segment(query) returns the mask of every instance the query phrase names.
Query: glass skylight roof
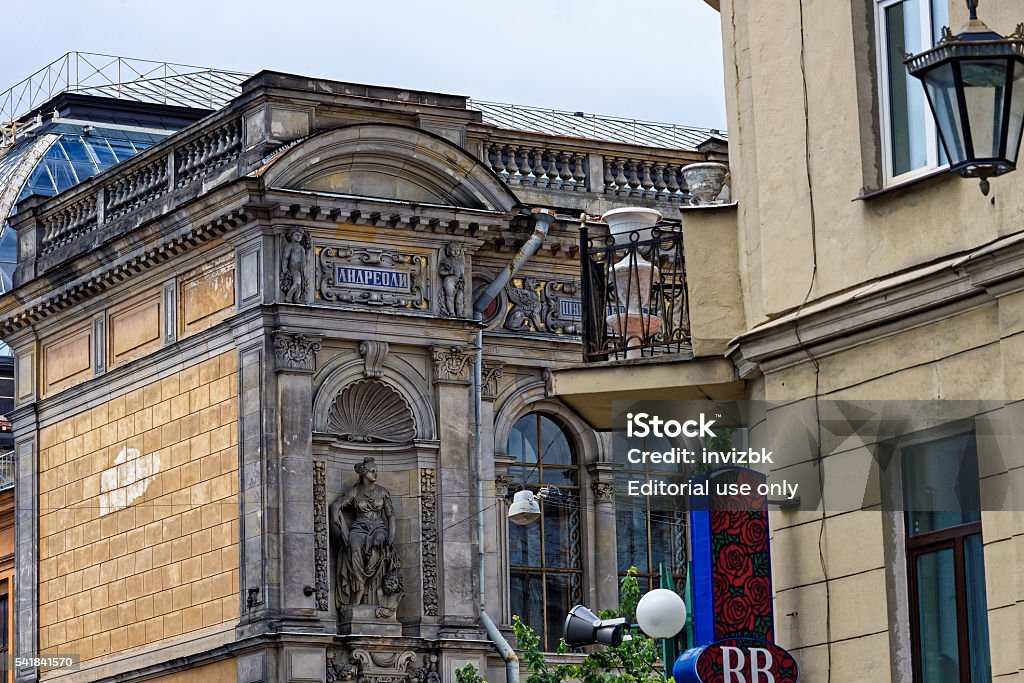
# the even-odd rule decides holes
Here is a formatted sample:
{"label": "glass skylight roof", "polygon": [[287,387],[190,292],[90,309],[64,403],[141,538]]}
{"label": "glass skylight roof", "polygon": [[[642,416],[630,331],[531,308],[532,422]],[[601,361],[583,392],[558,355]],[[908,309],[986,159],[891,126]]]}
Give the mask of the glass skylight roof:
{"label": "glass skylight roof", "polygon": [[16,263],[16,243],[14,231],[8,228],[7,218],[13,213],[18,202],[31,195],[54,196],[123,161],[163,139],[165,135],[127,130],[104,129],[102,123],[83,125],[60,123],[33,137],[25,137],[6,150],[0,158],[0,260],[0,294],[11,288],[11,279]]}
{"label": "glass skylight roof", "polygon": [[17,201],[33,194],[51,196],[64,191],[147,148],[161,138],[152,134],[117,131],[103,132],[101,128],[85,134],[78,126],[57,126],[59,135],[36,166],[18,196]]}

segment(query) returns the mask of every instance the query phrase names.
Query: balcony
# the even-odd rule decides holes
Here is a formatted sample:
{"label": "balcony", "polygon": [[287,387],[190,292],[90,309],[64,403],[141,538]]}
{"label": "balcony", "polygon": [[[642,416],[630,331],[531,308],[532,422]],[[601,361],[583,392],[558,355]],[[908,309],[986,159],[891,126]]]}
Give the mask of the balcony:
{"label": "balcony", "polygon": [[15,458],[13,448],[4,452],[0,453],[0,491],[14,486],[15,482]]}
{"label": "balcony", "polygon": [[615,403],[654,400],[732,400],[744,397],[745,382],[728,356],[731,340],[746,326],[739,266],[740,253],[736,203],[684,203],[679,207],[683,222],[665,221],[652,228],[610,236],[602,226],[583,227],[579,249],[581,276],[579,314],[582,337],[582,362],[552,370],[549,390],[598,430],[611,429]]}
{"label": "balcony", "polygon": [[587,362],[646,358],[668,354],[693,357],[690,345],[682,226],[670,224],[614,236],[590,237],[588,227],[581,228],[580,247],[583,335],[583,358]]}

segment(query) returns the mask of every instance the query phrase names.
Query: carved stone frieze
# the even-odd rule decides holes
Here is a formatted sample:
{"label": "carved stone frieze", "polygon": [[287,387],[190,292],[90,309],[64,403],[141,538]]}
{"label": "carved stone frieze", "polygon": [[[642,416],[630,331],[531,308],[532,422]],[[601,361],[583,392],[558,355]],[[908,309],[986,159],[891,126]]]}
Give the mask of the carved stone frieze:
{"label": "carved stone frieze", "polygon": [[383,375],[382,368],[385,360],[389,352],[389,347],[388,342],[372,340],[368,340],[360,343],[359,348],[359,353],[364,357],[364,376],[371,378],[381,377]]}
{"label": "carved stone frieze", "polygon": [[416,661],[416,653],[412,650],[405,650],[401,652],[379,652],[371,650],[358,649],[352,651],[351,660],[353,665],[359,669],[358,683],[408,683],[410,665]]}
{"label": "carved stone frieze", "polygon": [[281,250],[280,285],[285,302],[298,304],[310,302],[312,298],[307,275],[307,259],[311,244],[310,238],[307,232],[299,228],[291,228],[284,237]]}
{"label": "carved stone frieze", "polygon": [[345,245],[319,248],[317,252],[318,268],[317,294],[322,300],[379,307],[425,310],[430,307],[430,293],[428,259],[425,255],[372,246]]}
{"label": "carved stone frieze", "polygon": [[325,679],[327,683],[341,683],[347,681],[356,681],[359,675],[359,668],[354,664],[341,661],[338,653],[332,651],[327,653],[326,658],[326,674]]}
{"label": "carved stone frieze", "polygon": [[498,392],[498,381],[503,375],[503,368],[506,363],[499,361],[488,361],[484,363],[481,375],[481,384],[482,398],[486,400],[495,400]]}
{"label": "carved stone frieze", "polygon": [[504,322],[504,328],[513,331],[542,331],[543,325],[541,313],[543,308],[539,293],[540,285],[537,279],[530,277],[520,279],[516,279],[509,282],[505,289],[511,305]]}
{"label": "carved stone frieze", "polygon": [[422,469],[420,474],[421,530],[423,608],[425,616],[438,616],[437,558],[438,529],[437,524],[437,497],[436,474],[435,469]]}
{"label": "carved stone frieze", "polygon": [[466,287],[464,249],[461,243],[452,241],[445,246],[443,256],[439,259],[438,268],[442,289],[438,308],[440,315],[447,317],[462,317],[465,313],[465,293]]}
{"label": "carved stone frieze", "polygon": [[457,383],[468,384],[471,379],[470,374],[476,357],[470,349],[461,347],[431,347],[432,357],[436,381],[443,383]]}
{"label": "carved stone frieze", "polygon": [[409,668],[407,679],[408,683],[441,683],[441,678],[438,670],[439,658],[435,655],[429,654],[423,656],[423,665]]}
{"label": "carved stone frieze", "polygon": [[327,423],[329,431],[351,442],[374,443],[411,443],[416,436],[415,421],[410,404],[398,391],[384,381],[373,379],[361,379],[345,386],[335,399],[327,414]]}
{"label": "carved stone frieze", "polygon": [[274,333],[274,345],[276,368],[277,372],[313,372],[315,368],[315,355],[321,348],[321,337],[288,332],[279,331]]}
{"label": "carved stone frieze", "polygon": [[314,582],[316,609],[322,611],[329,611],[328,588],[329,560],[329,543],[327,523],[326,484],[326,463],[321,461],[313,461],[314,538]]}
{"label": "carved stone frieze", "polygon": [[504,294],[508,302],[506,310],[497,312],[494,318],[501,327],[509,331],[564,335],[577,335],[581,333],[582,308],[578,283],[573,281],[547,280],[528,276],[512,279],[505,287]]}

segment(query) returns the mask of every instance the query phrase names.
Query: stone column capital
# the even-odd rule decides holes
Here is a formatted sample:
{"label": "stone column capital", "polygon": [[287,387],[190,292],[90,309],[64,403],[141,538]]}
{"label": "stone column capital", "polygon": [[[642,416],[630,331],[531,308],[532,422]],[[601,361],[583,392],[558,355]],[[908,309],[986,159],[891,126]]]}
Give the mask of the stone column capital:
{"label": "stone column capital", "polygon": [[595,500],[597,503],[610,502],[614,499],[615,487],[613,481],[593,481],[591,485],[594,494]]}
{"label": "stone column capital", "polygon": [[498,389],[498,381],[503,375],[503,368],[505,363],[501,361],[485,361],[483,365],[481,377],[481,393],[484,400],[494,401],[497,397]]}
{"label": "stone column capital", "polygon": [[468,385],[471,381],[471,373],[475,360],[475,355],[469,347],[449,346],[445,347],[439,346],[431,346],[431,351],[435,377],[435,383],[459,384]]}
{"label": "stone column capital", "polygon": [[315,369],[315,353],[320,350],[322,337],[286,331],[274,331],[275,368],[277,372],[301,373],[312,373]]}

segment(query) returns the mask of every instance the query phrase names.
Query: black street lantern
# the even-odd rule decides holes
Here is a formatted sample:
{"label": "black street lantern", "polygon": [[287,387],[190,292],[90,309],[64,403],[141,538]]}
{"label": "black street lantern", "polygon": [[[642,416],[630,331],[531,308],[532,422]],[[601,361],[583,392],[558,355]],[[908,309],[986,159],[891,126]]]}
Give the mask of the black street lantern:
{"label": "black street lantern", "polygon": [[977,16],[978,0],[967,0],[971,18],[959,33],[955,35],[945,27],[939,42],[935,47],[905,59],[910,74],[922,81],[952,171],[964,177],[980,177],[982,193],[987,194],[989,189],[988,179],[1015,170],[1024,126],[1024,23],[1018,26],[1015,33],[1006,38],[988,28]]}

